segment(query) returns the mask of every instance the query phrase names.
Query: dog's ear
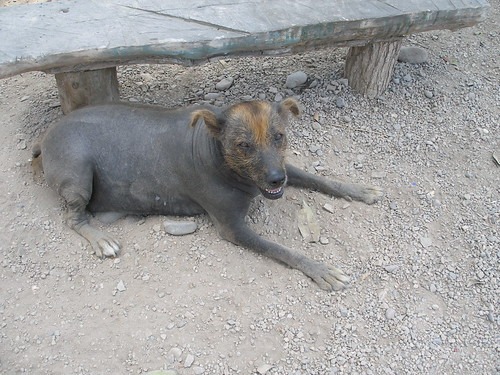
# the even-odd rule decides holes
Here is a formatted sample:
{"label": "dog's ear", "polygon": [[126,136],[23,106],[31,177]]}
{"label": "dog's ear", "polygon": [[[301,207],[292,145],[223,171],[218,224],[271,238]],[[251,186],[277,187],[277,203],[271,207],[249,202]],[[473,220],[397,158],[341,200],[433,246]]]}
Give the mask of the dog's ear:
{"label": "dog's ear", "polygon": [[193,112],[191,116],[191,121],[190,125],[195,126],[198,121],[202,119],[210,132],[214,137],[220,136],[222,130],[222,126],[221,122],[217,117],[214,112],[207,109],[201,109]]}
{"label": "dog's ear", "polygon": [[285,99],[279,103],[279,108],[278,110],[281,115],[285,112],[289,112],[291,113],[296,117],[300,115],[299,103],[293,98],[287,98]]}

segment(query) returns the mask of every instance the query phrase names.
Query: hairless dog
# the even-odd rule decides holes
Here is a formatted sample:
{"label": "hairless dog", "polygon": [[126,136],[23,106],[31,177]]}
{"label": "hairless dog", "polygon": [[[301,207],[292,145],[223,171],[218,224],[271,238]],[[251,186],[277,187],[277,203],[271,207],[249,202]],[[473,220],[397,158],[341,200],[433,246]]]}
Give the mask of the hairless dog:
{"label": "hairless dog", "polygon": [[97,256],[116,256],[120,249],[119,241],[89,225],[87,212],[116,212],[130,214],[189,215],[208,213],[219,233],[226,240],[282,262],[301,271],[326,290],[343,288],[349,279],[340,269],[312,260],[301,253],[260,237],[246,225],[245,219],[251,200],[259,194],[271,200],[282,197],[286,185],[309,188],[334,196],[357,200],[371,205],[383,195],[379,188],[338,181],[311,174],[285,163],[286,131],[289,115],[299,116],[299,104],[291,97],[279,103],[252,101],[235,104],[223,109],[211,106],[195,106],[173,110],[143,105],[109,104],[86,107],[72,112],[51,128],[33,151],[34,158],[42,156],[42,165],[47,183],[67,202],[67,224],[90,242]]}

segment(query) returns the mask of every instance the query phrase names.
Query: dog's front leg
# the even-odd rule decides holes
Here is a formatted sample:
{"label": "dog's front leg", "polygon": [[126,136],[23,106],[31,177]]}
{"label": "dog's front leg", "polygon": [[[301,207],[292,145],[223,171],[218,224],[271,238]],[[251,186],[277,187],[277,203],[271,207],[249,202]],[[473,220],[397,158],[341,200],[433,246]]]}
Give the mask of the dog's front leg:
{"label": "dog's front leg", "polygon": [[309,188],[315,190],[334,196],[343,198],[349,200],[354,200],[361,201],[368,204],[372,204],[379,200],[383,195],[382,189],[378,187],[343,182],[338,180],[328,179],[324,177],[311,174],[289,164],[287,164],[286,168],[289,185],[299,187]]}
{"label": "dog's front leg", "polygon": [[256,252],[279,261],[291,267],[299,270],[312,279],[318,284],[320,288],[327,290],[342,290],[351,279],[339,269],[313,260],[296,251],[268,240],[262,238],[248,227],[243,218],[233,219],[229,223],[216,220],[216,224],[222,237],[227,240],[236,244],[255,251]]}

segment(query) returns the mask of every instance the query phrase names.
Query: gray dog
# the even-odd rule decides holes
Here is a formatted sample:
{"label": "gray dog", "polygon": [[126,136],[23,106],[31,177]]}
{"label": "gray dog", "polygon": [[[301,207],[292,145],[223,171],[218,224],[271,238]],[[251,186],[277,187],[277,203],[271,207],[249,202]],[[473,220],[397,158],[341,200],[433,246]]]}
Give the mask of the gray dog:
{"label": "gray dog", "polygon": [[380,189],[332,180],[311,174],[285,163],[284,156],[287,142],[285,132],[289,114],[300,115],[297,102],[290,98],[273,104],[263,101],[242,102],[223,109],[209,106],[197,106],[174,110],[150,106],[132,106],[124,104],[110,104],[88,107],[72,112],[49,130],[40,145],[36,145],[33,152],[34,159],[41,155],[46,182],[67,201],[67,224],[89,241],[98,256],[116,256],[121,248],[117,240],[91,226],[86,212],[117,212],[131,214],[185,215],[208,213],[220,234],[224,239],[280,261],[303,272],[325,290],[344,288],[349,279],[341,270],[310,259],[301,253],[262,238],[250,229],[244,220],[252,199],[260,193],[269,200],[282,197],[285,184],[313,189],[335,196],[358,200],[372,205],[382,194]]}

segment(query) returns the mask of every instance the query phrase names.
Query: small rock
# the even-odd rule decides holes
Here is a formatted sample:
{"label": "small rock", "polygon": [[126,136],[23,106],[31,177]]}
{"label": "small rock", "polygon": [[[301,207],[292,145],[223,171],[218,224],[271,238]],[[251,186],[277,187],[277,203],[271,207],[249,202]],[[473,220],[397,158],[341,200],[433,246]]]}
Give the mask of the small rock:
{"label": "small rock", "polygon": [[416,47],[401,47],[398,58],[398,61],[413,64],[419,64],[428,61],[428,54],[426,50],[422,48]]}
{"label": "small rock", "polygon": [[320,244],[325,245],[329,244],[329,239],[327,237],[323,236],[321,236],[319,240]]}
{"label": "small rock", "polygon": [[349,83],[348,79],[347,78],[343,78],[338,80],[339,84],[340,84],[345,87],[347,87]]}
{"label": "small rock", "polygon": [[123,281],[124,280],[120,280],[117,285],[116,288],[119,292],[124,292],[126,289],[125,285]]}
{"label": "small rock", "polygon": [[29,96],[24,96],[19,100],[22,102],[23,102],[29,99],[31,97]]}
{"label": "small rock", "polygon": [[331,204],[327,203],[323,205],[323,209],[328,212],[333,214],[334,213],[335,213],[334,207]]}
{"label": "small rock", "polygon": [[281,102],[283,99],[283,95],[279,93],[277,94],[276,95],[274,99],[275,102]]}
{"label": "small rock", "polygon": [[194,374],[196,375],[200,375],[204,373],[205,371],[203,367],[198,366],[194,366],[193,369]]}
{"label": "small rock", "polygon": [[404,81],[407,82],[411,82],[412,80],[412,78],[410,74],[406,74],[403,78]]}
{"label": "small rock", "polygon": [[290,89],[291,89],[295,88],[303,84],[307,81],[307,74],[302,71],[297,71],[287,76],[286,81],[286,87]]}
{"label": "small rock", "polygon": [[25,150],[27,147],[26,141],[23,139],[24,140],[20,140],[17,145],[17,149],[20,150]]}
{"label": "small rock", "polygon": [[164,225],[165,231],[169,234],[178,236],[192,233],[197,230],[197,226],[196,222],[190,221],[173,221],[165,220]]}
{"label": "small rock", "polygon": [[352,121],[351,117],[346,115],[347,116],[342,116],[342,120],[347,123],[350,123]]}
{"label": "small rock", "polygon": [[399,265],[387,265],[383,267],[388,273],[394,273],[399,269]]}
{"label": "small rock", "polygon": [[340,97],[339,96],[336,100],[336,106],[339,108],[344,108],[346,104],[344,98]]}
{"label": "small rock", "polygon": [[218,93],[210,92],[212,93],[208,93],[204,95],[204,100],[206,100],[208,101],[217,99],[222,94]]}
{"label": "small rock", "polygon": [[393,308],[388,308],[385,313],[386,319],[391,320],[395,318],[396,312]]}
{"label": "small rock", "polygon": [[425,97],[429,98],[429,99],[433,98],[433,92],[429,90],[425,90],[424,93]]}
{"label": "small rock", "polygon": [[195,358],[192,354],[188,354],[186,357],[184,364],[184,367],[187,368],[191,367],[194,362]]}
{"label": "small rock", "polygon": [[315,214],[305,201],[302,202],[302,208],[297,213],[299,231],[302,236],[306,241],[311,242],[319,242],[320,236],[320,227]]}
{"label": "small rock", "polygon": [[420,237],[420,242],[423,247],[426,248],[430,247],[432,244],[432,239],[428,237]]}
{"label": "small rock", "polygon": [[266,364],[262,364],[264,365],[261,365],[257,368],[257,372],[261,375],[265,375],[270,369],[274,367],[274,366]]}
{"label": "small rock", "polygon": [[171,348],[168,354],[168,356],[171,361],[171,363],[178,362],[179,362],[182,355],[182,351],[180,348],[174,347],[175,348]]}
{"label": "small rock", "polygon": [[382,171],[374,171],[376,172],[372,172],[372,178],[385,178],[387,174],[386,172]]}
{"label": "small rock", "polygon": [[219,82],[216,84],[215,88],[220,91],[224,91],[230,88],[232,85],[234,81],[235,80],[231,77],[229,77],[223,79]]}
{"label": "small rock", "polygon": [[153,371],[151,371],[144,374],[146,375],[178,375],[178,373],[174,370],[155,370]]}

